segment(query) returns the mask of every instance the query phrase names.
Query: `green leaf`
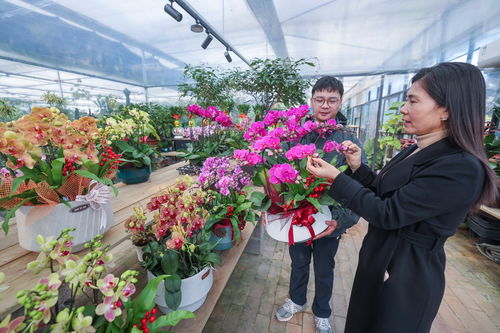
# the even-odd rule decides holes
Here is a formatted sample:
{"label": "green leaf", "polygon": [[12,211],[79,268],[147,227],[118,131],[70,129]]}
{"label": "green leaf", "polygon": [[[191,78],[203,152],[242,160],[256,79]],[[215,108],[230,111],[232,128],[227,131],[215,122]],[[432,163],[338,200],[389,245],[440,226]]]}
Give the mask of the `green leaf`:
{"label": "green leaf", "polygon": [[111,187],[112,188],[115,195],[116,197],[118,194],[118,190],[114,185],[111,179],[104,177],[99,177],[93,173],[87,170],[78,170],[74,172],[84,177],[92,179]]}
{"label": "green leaf", "polygon": [[176,292],[165,292],[165,301],[168,307],[173,310],[176,310],[179,306],[181,302],[182,298],[181,292],[180,290]]}
{"label": "green leaf", "polygon": [[213,266],[222,264],[221,263],[221,259],[219,254],[214,252],[210,252],[204,257],[204,261],[205,261],[211,264]]}
{"label": "green leaf", "polygon": [[164,282],[165,290],[170,293],[174,293],[175,292],[180,291],[181,287],[181,279],[179,275],[175,274],[176,275],[172,275],[165,279]]}
{"label": "green leaf", "polygon": [[161,261],[161,266],[164,273],[169,274],[176,274],[178,268],[179,262],[179,256],[177,252],[173,250],[167,249],[164,254]]}
{"label": "green leaf", "polygon": [[[181,320],[195,318],[195,316],[192,312],[184,310],[178,310],[169,313],[158,318],[152,323],[148,325],[151,331],[155,331],[163,327],[170,326],[176,326]],[[137,331],[140,332],[142,331]]]}
{"label": "green leaf", "polygon": [[252,192],[249,198],[249,200],[253,202],[253,203],[256,207],[260,207],[262,205],[262,201],[266,198],[266,196],[263,192],[257,191],[253,191],[255,192]]}
{"label": "green leaf", "polygon": [[53,185],[61,185],[62,183],[62,168],[65,162],[64,158],[60,158],[53,160],[51,164],[52,168],[52,175],[54,183]]}
{"label": "green leaf", "polygon": [[313,205],[319,210],[321,211],[320,207],[320,203],[319,203],[318,199],[310,197],[307,197],[306,200],[310,202]]}
{"label": "green leaf", "polygon": [[36,198],[36,196],[32,197],[26,198],[19,203],[10,210],[8,212],[4,218],[3,222],[2,223],[2,228],[6,235],[8,234],[9,228],[9,223],[8,225],[10,218],[14,215],[16,210],[23,205],[28,201]]}
{"label": "green leaf", "polygon": [[322,195],[319,199],[318,201],[320,205],[324,205],[329,206],[333,205],[337,202],[335,200],[328,195]]}
{"label": "green leaf", "polygon": [[301,194],[297,193],[294,198],[295,203],[297,203],[305,199],[305,195],[303,194]]}
{"label": "green leaf", "polygon": [[28,177],[26,176],[22,176],[20,177],[14,178],[13,182],[12,183],[12,187],[11,191],[9,195],[13,195],[14,193],[27,178],[28,180]]}
{"label": "green leaf", "polygon": [[241,212],[250,209],[252,206],[253,202],[249,201],[246,202],[240,205],[235,209],[234,214],[236,215]]}
{"label": "green leaf", "polygon": [[160,275],[149,281],[148,283],[137,297],[133,301],[134,317],[130,322],[135,323],[139,322],[144,316],[146,312],[151,310],[155,305],[155,299],[157,292],[159,283],[168,277],[168,275]]}

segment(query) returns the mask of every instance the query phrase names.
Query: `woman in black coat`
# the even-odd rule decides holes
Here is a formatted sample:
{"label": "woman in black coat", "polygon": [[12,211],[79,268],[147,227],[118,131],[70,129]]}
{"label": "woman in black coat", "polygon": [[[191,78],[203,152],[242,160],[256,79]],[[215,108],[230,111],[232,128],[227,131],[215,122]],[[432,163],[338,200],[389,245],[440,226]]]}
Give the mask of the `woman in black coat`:
{"label": "woman in black coat", "polygon": [[413,78],[405,106],[401,109],[406,133],[416,135],[417,144],[404,149],[385,166],[378,175],[360,162],[360,148],[348,140],[343,143],[351,148],[345,155],[350,168],[344,173],[319,158],[309,158],[308,170],[317,177],[335,178],[329,194],[336,200],[369,222],[369,227],[361,248],[346,321],[345,333],[422,333],[429,332],[443,296],[445,285],[445,254],[443,246],[448,237],[454,234],[468,211],[477,210],[481,203],[491,203],[495,201],[497,190],[497,181],[494,173],[488,164],[483,144],[483,134],[485,103],[485,85],[481,72],[473,65],[462,63],[444,63],[420,70]]}

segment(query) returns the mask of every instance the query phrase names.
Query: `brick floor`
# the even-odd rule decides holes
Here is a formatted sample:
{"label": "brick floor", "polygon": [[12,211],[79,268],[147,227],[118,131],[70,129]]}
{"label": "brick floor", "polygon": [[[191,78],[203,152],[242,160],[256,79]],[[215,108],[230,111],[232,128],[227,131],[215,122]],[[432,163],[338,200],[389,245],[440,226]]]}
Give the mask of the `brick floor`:
{"label": "brick floor", "polygon": [[[280,322],[275,319],[274,313],[287,296],[290,262],[286,243],[274,241],[265,235],[263,251],[261,255],[243,254],[215,308],[203,332],[204,333],[235,332],[242,333],[315,333],[314,318],[310,308],[314,291],[314,280],[310,279],[308,291],[308,311],[294,317],[287,323]],[[460,231],[446,243],[447,264],[446,273],[447,284],[443,301],[430,333],[500,333],[500,265],[496,264],[480,254],[475,247],[475,240],[469,236],[465,230]],[[366,231],[366,222],[362,221],[352,228],[343,237],[336,256],[336,266],[332,305],[333,313],[331,319],[335,333],[340,333],[344,331],[346,313],[360,246]]]}

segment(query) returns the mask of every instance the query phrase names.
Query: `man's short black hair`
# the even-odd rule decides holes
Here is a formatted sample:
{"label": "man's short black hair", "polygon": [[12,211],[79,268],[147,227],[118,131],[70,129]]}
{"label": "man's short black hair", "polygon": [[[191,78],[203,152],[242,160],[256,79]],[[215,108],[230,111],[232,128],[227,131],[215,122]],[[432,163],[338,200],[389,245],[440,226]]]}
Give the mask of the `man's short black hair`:
{"label": "man's short black hair", "polygon": [[330,76],[324,76],[317,80],[312,89],[312,94],[313,96],[316,91],[322,91],[324,90],[333,92],[338,91],[340,95],[341,99],[343,97],[344,89],[342,82],[334,77]]}

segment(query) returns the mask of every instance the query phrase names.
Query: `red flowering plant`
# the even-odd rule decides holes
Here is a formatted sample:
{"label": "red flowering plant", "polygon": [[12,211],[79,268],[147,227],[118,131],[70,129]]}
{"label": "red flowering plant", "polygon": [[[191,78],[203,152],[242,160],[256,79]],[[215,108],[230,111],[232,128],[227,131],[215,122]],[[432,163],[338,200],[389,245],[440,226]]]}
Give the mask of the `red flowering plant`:
{"label": "red flowering plant", "polygon": [[209,212],[210,216],[207,220],[204,229],[211,230],[216,236],[221,237],[225,236],[226,229],[230,226],[231,234],[231,239],[237,242],[240,240],[240,231],[243,230],[247,222],[256,222],[256,217],[252,201],[248,198],[246,186],[250,183],[250,174],[242,169],[241,165],[232,163],[229,157],[212,157],[206,159],[202,167],[198,180],[207,192],[207,196],[205,202],[205,206]]}
{"label": "red flowering plant", "polygon": [[209,241],[209,234],[205,232],[204,227],[208,212],[203,207],[206,194],[197,183],[190,176],[186,176],[160,194],[152,198],[147,205],[148,210],[155,212],[151,226],[155,239],[147,244],[143,249],[143,260],[140,264],[154,275],[169,274],[165,282],[166,287],[165,300],[169,308],[177,309],[181,301],[180,280],[195,275],[204,269],[220,263],[220,256],[213,251],[216,244]]}
{"label": "red flowering plant", "polygon": [[[252,193],[251,198],[258,209],[273,214],[279,214],[292,217],[292,225],[309,227],[315,220],[310,216],[321,211],[322,204],[328,206],[336,204],[326,192],[332,183],[330,179],[316,178],[306,170],[307,157],[317,153],[321,158],[327,153],[334,151],[339,152],[348,148],[334,141],[326,141],[323,147],[317,147],[315,143],[306,144],[302,143],[307,135],[312,132],[318,133],[317,138],[324,137],[330,132],[342,129],[342,125],[337,124],[333,118],[322,124],[310,118],[310,108],[306,105],[284,111],[274,110],[269,111],[263,120],[252,123],[248,131],[244,134],[244,138],[249,142],[249,149],[235,151],[233,157],[255,167],[256,173],[252,179],[255,186],[264,186],[264,193],[256,191]],[[293,244],[293,235],[289,241]]]}
{"label": "red flowering plant", "polygon": [[67,203],[74,200],[79,195],[84,195],[89,192],[92,180],[112,187],[118,193],[111,180],[120,161],[120,155],[114,153],[111,148],[102,146],[95,119],[91,117],[85,117],[71,122],[65,115],[55,108],[34,107],[31,114],[22,117],[14,122],[0,123],[0,157],[7,166],[0,170],[0,208],[9,210],[2,225],[4,232],[8,233],[8,222],[18,208],[23,205],[27,205]]}
{"label": "red flowering plant", "polygon": [[102,234],[84,245],[89,250],[82,258],[71,253],[73,242],[70,233],[73,229],[65,229],[58,237],[37,237],[42,253],[26,267],[37,274],[49,268],[51,274],[41,278],[33,288],[19,291],[16,296],[23,310],[23,315],[14,319],[9,314],[0,324],[0,332],[101,332],[159,332],[163,327],[176,325],[181,319],[194,318],[192,312],[181,310],[160,317],[155,308],[154,296],[160,282],[167,278],[166,274],[159,276],[149,282],[134,300],[132,296],[136,291],[138,271],[128,270],[117,276],[109,272],[113,258],[109,253],[110,246],[102,244]]}

